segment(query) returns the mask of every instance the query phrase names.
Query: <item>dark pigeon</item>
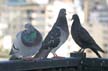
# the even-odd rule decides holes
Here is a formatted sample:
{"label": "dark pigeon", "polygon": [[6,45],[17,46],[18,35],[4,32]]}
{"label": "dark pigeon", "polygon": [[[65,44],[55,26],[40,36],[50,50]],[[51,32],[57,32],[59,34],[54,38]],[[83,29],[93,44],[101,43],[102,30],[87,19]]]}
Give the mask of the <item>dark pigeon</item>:
{"label": "dark pigeon", "polygon": [[38,53],[39,50],[42,44],[42,37],[41,33],[30,24],[26,24],[25,26],[25,30],[18,33],[15,40],[14,40],[12,48],[10,52],[11,58],[9,59],[16,59],[26,57],[31,57],[35,54]]}
{"label": "dark pigeon", "polygon": [[74,40],[81,48],[79,51],[80,52],[85,52],[83,51],[87,48],[89,48],[100,58],[101,58],[100,54],[97,52],[99,51],[104,53],[104,51],[99,47],[95,41],[86,30],[86,29],[81,26],[80,20],[78,15],[76,14],[74,14],[72,18],[73,20],[73,22],[71,28],[71,34]]}
{"label": "dark pigeon", "polygon": [[47,35],[42,44],[42,46],[39,52],[35,57],[36,58],[46,58],[48,56],[49,52],[52,52],[55,57],[57,56],[56,53],[55,53],[58,48],[60,48],[60,47],[67,39],[69,35],[68,25],[67,22],[66,15],[66,11],[64,8],[60,10],[58,17],[55,23],[50,31]]}

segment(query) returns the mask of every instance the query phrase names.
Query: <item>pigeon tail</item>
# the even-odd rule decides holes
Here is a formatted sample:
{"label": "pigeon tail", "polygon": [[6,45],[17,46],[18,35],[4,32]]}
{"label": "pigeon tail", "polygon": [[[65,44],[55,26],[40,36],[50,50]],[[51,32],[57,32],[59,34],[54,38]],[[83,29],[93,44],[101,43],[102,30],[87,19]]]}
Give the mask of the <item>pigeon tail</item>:
{"label": "pigeon tail", "polygon": [[102,52],[103,53],[107,53],[103,50],[96,44],[97,48],[98,46],[98,51]]}
{"label": "pigeon tail", "polygon": [[98,52],[98,51],[92,48],[91,48],[94,53],[100,58],[103,58],[101,56]]}

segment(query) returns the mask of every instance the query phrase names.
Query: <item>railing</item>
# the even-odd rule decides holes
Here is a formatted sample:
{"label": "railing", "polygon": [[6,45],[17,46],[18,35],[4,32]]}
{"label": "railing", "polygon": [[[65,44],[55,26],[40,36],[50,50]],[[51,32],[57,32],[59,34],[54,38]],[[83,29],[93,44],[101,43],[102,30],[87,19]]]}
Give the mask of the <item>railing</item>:
{"label": "railing", "polygon": [[74,57],[70,57],[72,58],[68,58],[52,59],[48,59],[38,60],[32,61],[16,60],[8,61],[0,62],[0,71],[108,71],[108,59],[96,58],[84,58]]}

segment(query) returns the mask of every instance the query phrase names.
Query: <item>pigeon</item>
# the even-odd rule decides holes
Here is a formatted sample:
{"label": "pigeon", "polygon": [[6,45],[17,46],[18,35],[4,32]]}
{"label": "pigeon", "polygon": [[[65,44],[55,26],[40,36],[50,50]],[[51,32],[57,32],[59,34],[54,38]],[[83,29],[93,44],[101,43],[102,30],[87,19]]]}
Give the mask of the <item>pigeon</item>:
{"label": "pigeon", "polygon": [[19,59],[23,58],[21,59],[25,58],[29,58],[33,56],[34,54],[38,53],[38,52],[42,45],[42,36],[40,32],[31,25],[33,24],[27,23],[29,24],[25,24],[25,30],[22,31],[17,34],[15,39],[13,43],[13,45],[11,49],[10,54],[11,55],[10,60],[14,60],[19,58]]}
{"label": "pigeon", "polygon": [[69,35],[68,24],[67,25],[66,13],[66,9],[62,8],[63,9],[60,9],[58,16],[58,17],[52,28],[47,35],[42,43],[42,47],[41,48],[35,57],[36,58],[47,58],[47,57],[50,52],[55,56],[53,57],[57,57],[57,54],[54,52],[56,52],[58,48],[60,48],[61,45],[64,44],[67,39]]}
{"label": "pigeon", "polygon": [[95,41],[87,31],[85,28],[84,29],[80,22],[79,16],[76,14],[75,13],[72,17],[73,22],[71,28],[71,33],[73,40],[82,48],[78,51],[82,53],[83,53],[86,48],[88,48],[92,50],[100,59],[101,57],[101,55],[97,52],[99,51],[104,53],[106,51],[103,51]]}

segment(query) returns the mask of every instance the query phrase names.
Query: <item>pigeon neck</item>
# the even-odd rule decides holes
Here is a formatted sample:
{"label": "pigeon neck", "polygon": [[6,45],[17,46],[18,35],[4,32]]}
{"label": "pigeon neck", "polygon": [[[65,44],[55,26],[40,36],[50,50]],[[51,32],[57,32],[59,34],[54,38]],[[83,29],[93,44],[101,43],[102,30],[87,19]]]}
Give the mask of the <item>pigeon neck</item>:
{"label": "pigeon neck", "polygon": [[77,25],[81,25],[80,22],[80,20],[79,19],[75,19],[73,22],[73,24]]}
{"label": "pigeon neck", "polygon": [[62,26],[60,27],[66,31],[68,31],[68,26],[66,16],[64,15],[65,16],[60,16],[58,17],[56,22],[57,24],[55,25]]}
{"label": "pigeon neck", "polygon": [[60,26],[65,25],[66,22],[67,24],[66,16],[58,16],[56,23],[58,23],[58,25],[62,25]]}

